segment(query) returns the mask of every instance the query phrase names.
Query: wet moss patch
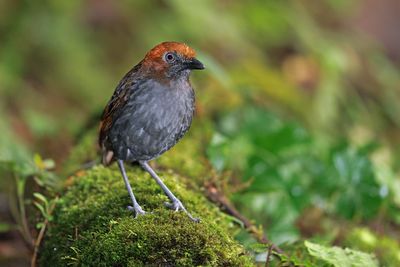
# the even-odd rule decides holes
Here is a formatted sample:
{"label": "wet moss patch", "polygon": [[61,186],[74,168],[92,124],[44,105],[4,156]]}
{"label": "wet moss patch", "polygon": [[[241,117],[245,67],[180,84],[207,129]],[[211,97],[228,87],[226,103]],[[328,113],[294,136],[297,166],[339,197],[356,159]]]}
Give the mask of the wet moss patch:
{"label": "wet moss patch", "polygon": [[234,228],[230,220],[200,194],[186,189],[181,177],[170,171],[159,172],[160,176],[193,215],[202,218],[202,223],[193,223],[183,212],[175,212],[167,209],[162,205],[168,199],[149,175],[137,167],[130,167],[128,173],[133,188],[136,196],[143,209],[150,213],[135,219],[132,213],[126,209],[130,201],[121,176],[116,166],[105,168],[101,166],[97,166],[73,178],[72,184],[61,198],[54,214],[54,218],[46,235],[40,255],[41,266],[136,266],[151,265],[174,266],[252,266],[251,259],[245,252],[242,246],[231,238]]}

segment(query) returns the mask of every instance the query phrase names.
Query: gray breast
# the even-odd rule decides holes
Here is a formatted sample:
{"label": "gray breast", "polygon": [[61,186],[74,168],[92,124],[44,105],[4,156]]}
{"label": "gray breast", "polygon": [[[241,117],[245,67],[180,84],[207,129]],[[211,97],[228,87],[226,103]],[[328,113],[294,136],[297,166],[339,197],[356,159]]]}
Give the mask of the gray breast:
{"label": "gray breast", "polygon": [[177,143],[189,129],[192,120],[194,108],[194,93],[188,82],[184,84],[177,84],[177,87],[170,88],[151,80],[140,85],[132,93],[128,102],[123,108],[121,116],[116,119],[110,131],[110,139],[115,156],[119,159],[130,161],[145,160],[149,160],[157,157]]}

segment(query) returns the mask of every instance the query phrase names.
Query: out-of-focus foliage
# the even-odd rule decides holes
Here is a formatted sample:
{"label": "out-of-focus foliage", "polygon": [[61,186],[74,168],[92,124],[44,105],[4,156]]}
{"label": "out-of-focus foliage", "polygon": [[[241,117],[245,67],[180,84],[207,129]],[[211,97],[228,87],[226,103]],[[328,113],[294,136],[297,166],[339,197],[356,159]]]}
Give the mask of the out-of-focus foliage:
{"label": "out-of-focus foliage", "polygon": [[[372,222],[378,220],[381,227],[391,227],[384,222],[397,222],[399,206],[397,202],[398,191],[395,177],[385,175],[386,181],[379,178],[382,174],[379,167],[371,160],[381,153],[377,143],[367,143],[363,145],[357,145],[341,140],[334,146],[320,145],[316,138],[294,121],[285,121],[268,112],[259,108],[247,107],[235,111],[221,117],[218,130],[212,139],[207,152],[214,166],[221,171],[236,170],[242,178],[235,183],[242,183],[242,189],[232,195],[232,200],[247,217],[255,219],[257,223],[263,224],[268,237],[278,244],[297,241],[304,236],[312,236],[329,243],[342,238],[343,232],[349,231],[355,224]],[[400,252],[397,245],[388,250],[379,250],[378,255],[383,259],[392,259],[387,266],[395,266],[396,253]],[[355,241],[353,247],[366,249]],[[250,242],[246,236],[241,236],[244,243]],[[358,236],[353,234],[349,240],[358,240]],[[368,251],[375,251],[375,245],[370,245]],[[384,244],[376,240],[377,244]]]}
{"label": "out-of-focus foliage", "polygon": [[219,170],[238,168],[243,175],[243,182],[248,183],[247,187],[233,196],[234,201],[241,207],[248,216],[266,224],[270,237],[277,243],[296,240],[300,234],[297,229],[296,223],[307,208],[316,208],[331,216],[339,216],[345,219],[360,221],[371,219],[381,210],[386,210],[382,216],[391,216],[394,207],[393,196],[389,194],[386,186],[378,183],[372,164],[367,155],[371,149],[367,146],[357,148],[344,143],[328,149],[322,149],[302,127],[292,122],[285,122],[262,110],[253,108],[249,108],[231,113],[221,120],[221,130],[213,138],[208,152],[210,159]]}
{"label": "out-of-focus foliage", "polygon": [[[225,89],[242,91],[250,98],[274,108],[290,112],[326,138],[333,138],[338,134],[350,134],[359,129],[364,129],[372,140],[376,135],[393,138],[389,130],[399,126],[398,84],[399,76],[397,69],[364,35],[356,33],[353,18],[359,4],[348,4],[325,1],[310,4],[306,1],[288,3],[280,1],[251,1],[247,3],[232,1],[190,1],[179,0],[154,2],[144,1],[48,1],[41,3],[25,1],[2,1],[0,12],[0,31],[3,41],[0,47],[0,91],[3,114],[9,116],[12,129],[33,148],[57,158],[66,158],[57,151],[68,148],[74,135],[80,134],[88,118],[102,108],[122,75],[134,64],[139,61],[145,52],[157,43],[166,40],[182,40],[196,48],[209,71],[195,76],[204,103],[213,100],[223,101]],[[232,103],[221,105],[228,109]],[[371,132],[370,127],[382,130]]]}
{"label": "out-of-focus foliage", "polygon": [[[197,50],[199,59],[205,63],[207,70],[192,75],[197,95],[197,119],[216,118],[216,130],[206,151],[214,166],[221,171],[233,171],[228,194],[241,212],[262,225],[271,240],[280,243],[311,238],[316,243],[341,245],[373,253],[387,266],[398,266],[400,211],[400,83],[398,33],[399,24],[397,0],[367,1],[271,1],[257,0],[249,1],[173,0],[150,1],[144,0],[26,1],[0,1],[0,176],[0,197],[4,197],[11,185],[38,175],[48,178],[45,184],[53,186],[62,184],[46,168],[38,170],[38,162],[49,164],[33,154],[37,153],[55,159],[58,173],[70,174],[72,166],[62,164],[74,144],[97,124],[99,115],[122,75],[141,59],[146,51],[161,41],[170,40],[184,41]],[[9,211],[0,207],[0,232],[12,229]],[[377,241],[367,246],[358,230],[360,226]],[[255,242],[242,233],[238,236],[244,244]],[[94,155],[95,151],[77,151],[78,154]],[[301,257],[292,256],[291,261],[301,261]],[[289,242],[289,251],[297,251]],[[308,254],[303,245],[301,255]],[[36,191],[28,185],[26,191]]]}
{"label": "out-of-focus foliage", "polygon": [[378,235],[367,228],[354,228],[346,237],[345,243],[353,248],[368,252],[375,253],[375,255],[378,255],[381,260],[383,266],[396,266],[400,265],[400,248],[398,240],[392,236],[384,236]]}
{"label": "out-of-focus foliage", "polygon": [[305,245],[311,255],[331,264],[336,267],[345,267],[349,266],[358,267],[366,267],[364,266],[377,267],[378,265],[376,259],[372,256],[366,253],[361,252],[349,249],[344,249],[337,247],[325,247],[305,240]]}

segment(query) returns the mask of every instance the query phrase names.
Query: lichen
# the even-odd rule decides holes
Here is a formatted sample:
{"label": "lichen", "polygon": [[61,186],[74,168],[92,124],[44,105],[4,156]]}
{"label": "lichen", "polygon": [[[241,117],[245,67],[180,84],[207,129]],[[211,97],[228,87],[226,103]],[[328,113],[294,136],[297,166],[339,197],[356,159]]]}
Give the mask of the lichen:
{"label": "lichen", "polygon": [[184,178],[171,171],[159,172],[160,176],[193,215],[201,218],[201,223],[194,223],[182,212],[176,212],[166,209],[163,205],[167,198],[152,178],[138,167],[129,167],[128,175],[138,201],[148,213],[135,219],[132,213],[126,208],[130,203],[122,178],[116,166],[109,168],[96,166],[88,171],[80,172],[72,178],[72,184],[61,198],[54,213],[54,217],[50,225],[40,252],[40,258],[39,262],[41,266],[63,266],[67,265],[84,266],[141,266],[145,265],[158,266],[252,266],[252,260],[246,253],[241,245],[232,238],[232,234],[235,229],[228,216],[223,214],[200,193],[196,190],[188,190],[183,182]]}

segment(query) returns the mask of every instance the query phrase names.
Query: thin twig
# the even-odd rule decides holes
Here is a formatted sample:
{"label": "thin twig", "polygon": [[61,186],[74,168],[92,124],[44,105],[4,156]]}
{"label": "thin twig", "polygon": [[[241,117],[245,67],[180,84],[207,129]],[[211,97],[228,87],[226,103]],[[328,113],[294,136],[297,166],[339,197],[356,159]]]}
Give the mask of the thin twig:
{"label": "thin twig", "polygon": [[[38,235],[34,243],[34,249],[33,254],[31,260],[31,267],[36,267],[36,265],[37,257],[40,245],[44,237],[45,232],[48,224],[49,222],[48,217],[47,217],[44,222]],[[49,210],[48,216],[50,216],[55,207],[55,205],[57,201],[57,199],[55,199],[52,205]]]}
{"label": "thin twig", "polygon": [[45,219],[43,226],[42,226],[37,238],[34,244],[34,249],[33,254],[31,260],[31,267],[35,267],[36,266],[36,262],[38,253],[39,247],[44,236],[45,231],[48,223],[48,219]]}
{"label": "thin twig", "polygon": [[270,263],[270,257],[272,253],[272,248],[271,244],[268,248],[266,259],[266,262],[265,267],[269,267]]}
{"label": "thin twig", "polygon": [[[25,241],[31,248],[33,244],[33,238],[29,229],[27,219],[25,206],[24,195],[26,179],[24,178],[19,178],[19,176],[15,175],[15,181],[17,197],[17,207],[18,213],[16,214],[19,218],[20,225],[20,229],[21,233],[24,238]],[[23,183],[20,187],[19,183]]]}
{"label": "thin twig", "polygon": [[278,253],[283,253],[283,251],[277,246],[268,240],[264,233],[263,233],[262,229],[257,228],[253,223],[238,211],[223,193],[219,190],[215,184],[212,181],[205,184],[205,187],[207,191],[208,198],[215,203],[219,204],[228,214],[240,220],[243,224],[245,228],[249,233],[253,235],[256,240],[261,243],[270,245],[271,249]]}

